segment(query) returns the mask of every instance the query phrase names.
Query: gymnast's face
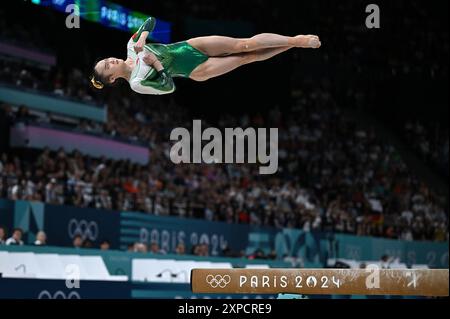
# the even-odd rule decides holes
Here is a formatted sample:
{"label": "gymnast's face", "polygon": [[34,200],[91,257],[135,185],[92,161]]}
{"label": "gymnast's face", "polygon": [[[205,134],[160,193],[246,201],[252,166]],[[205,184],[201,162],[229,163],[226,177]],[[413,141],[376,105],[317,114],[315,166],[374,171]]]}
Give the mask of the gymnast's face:
{"label": "gymnast's face", "polygon": [[112,58],[107,58],[100,61],[99,61],[95,67],[95,71],[100,75],[101,75],[103,79],[109,83],[113,83],[119,76],[123,70],[125,63],[122,59],[119,59],[111,57]]}

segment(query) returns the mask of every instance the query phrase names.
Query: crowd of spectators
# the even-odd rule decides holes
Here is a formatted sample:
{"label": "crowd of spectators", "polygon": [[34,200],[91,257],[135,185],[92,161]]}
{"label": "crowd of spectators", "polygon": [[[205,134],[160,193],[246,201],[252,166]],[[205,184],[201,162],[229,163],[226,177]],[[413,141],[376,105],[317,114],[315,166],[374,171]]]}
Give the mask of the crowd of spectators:
{"label": "crowd of spectators", "polygon": [[407,121],[404,125],[402,133],[406,143],[411,146],[414,151],[418,154],[420,158],[438,171],[444,174],[448,179],[449,173],[449,134],[448,127],[438,123],[432,123],[417,121]]}
{"label": "crowd of spectators", "polygon": [[[20,228],[16,228],[12,229],[11,233],[11,237],[8,238],[8,235],[7,228],[1,225],[0,226],[0,245],[15,245],[19,246],[24,245],[24,241],[22,240],[23,234],[23,230]],[[36,233],[36,238],[33,244],[36,246],[44,246],[47,244],[47,240],[46,233],[43,231],[38,231],[37,235]]]}
{"label": "crowd of spectators", "polygon": [[[225,164],[213,165],[175,165],[170,160],[169,132],[174,126],[173,119],[163,115],[165,110],[160,110],[158,125],[140,122],[141,131],[154,132],[155,140],[149,140],[141,135],[136,137],[152,147],[150,165],[143,166],[126,161],[116,161],[105,158],[93,158],[75,151],[69,154],[62,149],[54,153],[47,149],[35,155],[2,154],[0,160],[0,194],[6,198],[43,201],[50,204],[70,205],[120,211],[138,211],[158,215],[170,215],[236,223],[246,223],[279,227],[295,227],[307,230],[320,230],[405,239],[446,240],[448,222],[445,201],[417,179],[404,163],[394,147],[379,140],[371,128],[363,128],[343,114],[327,91],[321,88],[305,87],[290,110],[283,113],[276,109],[265,115],[235,117],[223,116],[216,125],[220,127],[279,127],[279,173],[265,178],[257,173],[258,166]],[[189,118],[182,116],[183,112],[173,112],[179,115],[181,127],[190,127]],[[144,118],[149,111],[156,118],[157,108],[142,108],[140,112]],[[131,114],[124,113],[119,118],[137,121]],[[126,126],[127,120],[121,122]]]}
{"label": "crowd of spectators", "polygon": [[[107,239],[102,239],[96,244],[79,234],[74,234],[72,241],[72,247],[76,249],[99,249],[103,251],[107,251],[111,249],[111,242]],[[23,239],[23,230],[20,228],[16,228],[12,229],[10,238],[8,235],[8,229],[4,226],[0,225],[0,245],[13,246],[20,246],[25,245],[25,241]],[[148,253],[158,255],[164,255],[170,253],[160,248],[158,242],[152,242],[148,244],[141,242],[136,242],[129,245],[127,249],[128,252],[137,253]],[[191,249],[188,251],[185,244],[181,242],[177,246],[174,253],[177,255],[190,255],[200,257],[206,257],[210,256],[209,244],[200,244],[192,245]],[[276,259],[276,255],[274,252],[266,256],[262,250],[258,250],[246,257],[245,252],[233,252],[229,247],[225,247],[221,252],[221,256],[226,257],[240,257],[238,258],[248,257],[248,259]],[[36,246],[47,246],[47,234],[43,231],[38,231],[35,239],[32,244]]]}

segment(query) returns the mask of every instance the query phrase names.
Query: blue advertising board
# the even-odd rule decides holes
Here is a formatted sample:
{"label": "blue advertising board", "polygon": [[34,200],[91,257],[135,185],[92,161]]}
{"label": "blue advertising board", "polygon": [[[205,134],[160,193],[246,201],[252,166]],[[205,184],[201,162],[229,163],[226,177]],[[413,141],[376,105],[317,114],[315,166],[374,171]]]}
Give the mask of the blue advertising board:
{"label": "blue advertising board", "polygon": [[[77,15],[86,20],[98,23],[105,26],[133,33],[141,26],[148,17],[146,14],[136,11],[115,3],[104,0],[33,0],[33,4],[52,8],[58,11],[69,13],[73,12]],[[171,35],[171,23],[157,19],[155,28],[150,37],[155,40],[165,43],[169,43]],[[70,6],[76,6],[74,11]]]}
{"label": "blue advertising board", "polygon": [[49,245],[71,246],[74,236],[81,235],[83,239],[89,239],[97,248],[102,240],[107,240],[111,243],[111,247],[117,248],[119,243],[120,214],[116,211],[101,211],[90,208],[79,208],[64,206],[46,205],[45,209],[44,228],[47,234]]}
{"label": "blue advertising board", "polygon": [[62,280],[27,279],[0,278],[0,299],[125,299],[130,298],[131,284],[127,282],[101,281],[80,281],[79,288],[68,289],[66,285],[66,281]]}
{"label": "blue advertising board", "polygon": [[0,225],[4,224],[11,232],[12,228],[19,227],[24,231],[24,236],[23,240],[25,244],[33,244],[38,231],[43,230],[47,236],[47,245],[71,247],[75,235],[80,235],[83,239],[87,239],[91,241],[96,248],[102,240],[109,240],[112,248],[118,248],[119,244],[119,238],[120,216],[119,212],[111,211],[101,211],[90,208],[80,208],[58,205],[49,205],[38,202],[20,201],[12,201],[0,200]]}
{"label": "blue advertising board", "polygon": [[133,212],[106,211],[93,209],[50,205],[36,202],[0,200],[0,225],[4,225],[8,228],[19,227],[25,230],[25,243],[33,244],[36,232],[43,229],[47,234],[49,245],[71,247],[73,238],[77,234],[92,241],[96,247],[102,239],[111,241],[111,248],[125,250],[131,244],[138,242],[150,243],[155,242],[168,253],[174,253],[178,243],[184,243],[188,249],[197,244],[208,244],[211,256],[220,256],[223,249],[228,246],[234,251],[252,252],[257,248],[263,248],[266,252],[275,249],[279,259],[288,256],[302,258],[305,267],[324,267],[328,258],[339,258],[369,261],[377,261],[385,254],[394,257],[398,257],[402,263],[427,265],[431,268],[448,268],[448,242],[429,242],[407,241],[318,232],[306,232],[296,229],[257,228],[252,226],[173,217],[165,217]]}
{"label": "blue advertising board", "polygon": [[278,256],[289,256],[302,258],[307,267],[323,267],[328,258],[339,258],[352,260],[373,261],[379,261],[383,255],[387,255],[391,257],[398,258],[403,263],[410,265],[416,264],[427,265],[431,268],[448,268],[449,264],[449,250],[448,242],[405,241],[341,234],[330,234],[318,232],[305,232],[301,230],[291,229],[285,229],[278,233],[275,240],[275,245]]}
{"label": "blue advertising board", "polygon": [[208,244],[211,256],[216,256],[221,255],[222,250],[226,247],[230,247],[233,251],[245,251],[249,243],[249,234],[254,231],[258,231],[275,234],[274,229],[260,229],[252,227],[248,225],[231,224],[220,222],[212,222],[201,220],[170,217],[165,217],[135,213],[124,212],[121,214],[120,231],[120,240],[121,248],[124,249],[130,244],[137,242],[141,242],[149,244],[153,242],[158,243],[159,247],[169,253],[173,253],[179,243],[183,243],[189,249],[198,244]]}

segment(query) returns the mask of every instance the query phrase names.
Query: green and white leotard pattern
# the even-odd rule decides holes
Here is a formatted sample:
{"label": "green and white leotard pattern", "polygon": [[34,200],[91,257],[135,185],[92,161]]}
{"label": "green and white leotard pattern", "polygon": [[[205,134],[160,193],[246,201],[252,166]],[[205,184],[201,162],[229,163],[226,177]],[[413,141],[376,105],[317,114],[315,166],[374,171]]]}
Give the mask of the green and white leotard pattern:
{"label": "green and white leotard pattern", "polygon": [[[172,77],[189,77],[193,70],[199,65],[205,62],[209,57],[193,47],[189,43],[185,41],[167,45],[161,44],[146,44],[144,50],[138,54],[134,50],[134,45],[139,39],[142,32],[147,31],[151,34],[155,26],[156,19],[149,17],[129,41],[127,47],[128,57],[134,61],[135,65],[130,78],[130,86],[136,93],[159,95],[171,93],[175,91],[175,86]],[[162,64],[165,70],[158,72],[153,68],[145,64],[143,58],[148,52],[152,52]]]}

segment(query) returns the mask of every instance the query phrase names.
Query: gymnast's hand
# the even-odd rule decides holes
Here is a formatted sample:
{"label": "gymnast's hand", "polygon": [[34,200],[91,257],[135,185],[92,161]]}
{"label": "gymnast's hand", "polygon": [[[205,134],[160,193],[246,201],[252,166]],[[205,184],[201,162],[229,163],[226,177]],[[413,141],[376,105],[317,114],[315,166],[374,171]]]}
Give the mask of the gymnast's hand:
{"label": "gymnast's hand", "polygon": [[136,53],[142,52],[144,50],[145,42],[145,38],[141,37],[136,43],[134,46],[134,49]]}
{"label": "gymnast's hand", "polygon": [[155,54],[151,53],[146,54],[143,58],[143,60],[147,65],[152,66],[158,61],[158,59]]}

